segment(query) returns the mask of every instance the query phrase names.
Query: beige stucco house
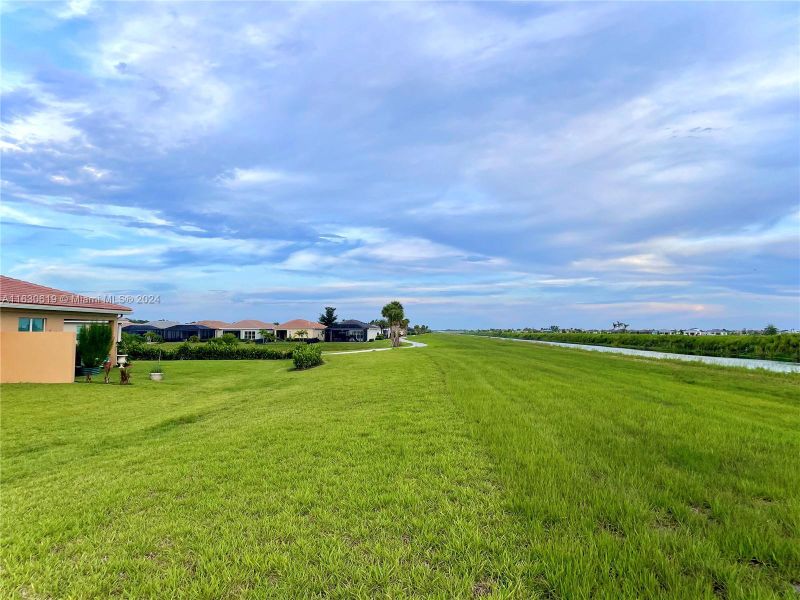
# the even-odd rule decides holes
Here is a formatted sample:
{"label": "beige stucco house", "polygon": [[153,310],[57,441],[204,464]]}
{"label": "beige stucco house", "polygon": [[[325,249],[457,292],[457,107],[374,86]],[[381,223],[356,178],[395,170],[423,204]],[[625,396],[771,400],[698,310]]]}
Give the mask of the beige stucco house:
{"label": "beige stucco house", "polygon": [[[121,327],[119,321],[122,316],[131,312],[130,308],[0,275],[0,383],[28,382],[33,383],[68,383],[74,381],[76,350],[76,335],[80,328],[90,323],[108,323],[115,333],[115,340],[119,342]],[[112,361],[116,362],[116,342],[109,350]]]}
{"label": "beige stucco house", "polygon": [[306,331],[305,339],[313,339],[324,340],[325,326],[319,323],[300,319],[296,319],[281,324],[275,327],[276,337],[281,340],[286,339],[293,339],[297,337],[297,331]]}

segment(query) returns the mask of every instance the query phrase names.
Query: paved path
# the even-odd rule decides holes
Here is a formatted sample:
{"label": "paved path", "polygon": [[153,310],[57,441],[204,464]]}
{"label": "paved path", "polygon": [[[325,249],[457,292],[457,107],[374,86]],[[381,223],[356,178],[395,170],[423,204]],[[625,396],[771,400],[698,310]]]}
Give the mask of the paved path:
{"label": "paved path", "polygon": [[561,347],[647,357],[659,359],[668,359],[701,362],[715,365],[741,367],[752,369],[759,368],[777,372],[789,372],[800,373],[800,364],[766,360],[719,357],[697,355],[677,354],[653,351],[624,348],[555,342],[540,340],[529,340],[491,336],[485,336],[495,339],[517,342],[542,344]]}
{"label": "paved path", "polygon": [[[384,347],[382,348],[376,348],[361,350],[335,351],[331,352],[323,352],[324,355],[334,355],[349,354],[384,351],[392,350],[395,348],[389,347]],[[404,348],[417,348],[426,347],[427,344],[420,342],[412,341],[405,338],[400,338],[401,343],[404,343],[408,345],[398,347],[401,349]]]}

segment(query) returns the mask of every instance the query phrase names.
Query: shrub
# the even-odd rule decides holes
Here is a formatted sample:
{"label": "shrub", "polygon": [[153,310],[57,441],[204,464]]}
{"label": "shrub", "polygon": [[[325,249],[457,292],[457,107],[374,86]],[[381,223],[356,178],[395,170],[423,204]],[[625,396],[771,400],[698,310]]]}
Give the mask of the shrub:
{"label": "shrub", "polygon": [[144,345],[145,341],[143,337],[139,335],[126,333],[122,332],[121,341],[119,348],[120,354],[130,354],[132,349],[139,347]]}
{"label": "shrub", "polygon": [[231,333],[226,333],[220,338],[218,338],[222,344],[229,346],[234,346],[238,344],[240,340],[237,336]]}
{"label": "shrub", "polygon": [[211,343],[199,345],[185,343],[176,347],[170,348],[159,348],[151,346],[141,345],[130,349],[128,353],[131,360],[158,360],[160,353],[161,361],[178,360],[273,360],[290,359],[292,355],[292,349],[266,347],[262,345],[241,345],[231,346],[219,343]]}
{"label": "shrub", "polygon": [[227,333],[220,337],[215,337],[208,340],[208,344],[209,343],[213,345],[230,346],[235,346],[240,342],[239,338],[235,335],[231,333]]}
{"label": "shrub", "polygon": [[292,351],[292,358],[296,369],[302,370],[323,364],[321,347],[313,344],[300,344]]}
{"label": "shrub", "polygon": [[151,331],[149,331],[144,334],[144,337],[147,342],[154,342],[159,343],[163,342],[163,338],[158,334]]}
{"label": "shrub", "polygon": [[80,356],[83,366],[91,368],[98,367],[104,363],[109,355],[113,339],[112,331],[110,326],[98,323],[95,323],[80,329],[77,336],[77,350]]}
{"label": "shrub", "polygon": [[200,340],[198,336],[197,335],[193,335],[189,337],[187,341],[191,343],[198,343]]}

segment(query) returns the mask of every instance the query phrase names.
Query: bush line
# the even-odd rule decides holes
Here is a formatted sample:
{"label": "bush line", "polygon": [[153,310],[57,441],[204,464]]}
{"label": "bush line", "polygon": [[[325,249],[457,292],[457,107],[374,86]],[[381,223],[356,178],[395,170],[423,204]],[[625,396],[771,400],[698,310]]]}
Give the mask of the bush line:
{"label": "bush line", "polygon": [[500,330],[482,330],[470,332],[477,335],[595,345],[647,350],[670,353],[756,359],[765,359],[794,362],[800,362],[800,334],[756,335],[700,336],[620,333],[546,333],[526,331]]}
{"label": "bush line", "polygon": [[178,360],[282,360],[292,358],[293,348],[272,348],[260,345],[245,345],[233,346],[218,344],[209,344],[197,345],[185,343],[175,347],[163,347],[140,344],[128,346],[120,349],[120,353],[128,355],[129,360],[156,360],[160,359],[165,361]]}

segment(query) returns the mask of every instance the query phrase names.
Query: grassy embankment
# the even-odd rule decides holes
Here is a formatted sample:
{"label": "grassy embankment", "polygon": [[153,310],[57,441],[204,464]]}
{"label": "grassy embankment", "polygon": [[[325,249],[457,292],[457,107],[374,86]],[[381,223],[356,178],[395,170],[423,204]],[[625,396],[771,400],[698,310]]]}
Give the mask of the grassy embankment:
{"label": "grassy embankment", "polygon": [[787,333],[772,335],[704,335],[700,336],[678,335],[640,334],[635,333],[541,332],[518,330],[479,330],[470,332],[475,335],[579,344],[606,346],[682,354],[757,359],[765,359],[792,362],[800,362],[800,334]]}
{"label": "grassy embankment", "polygon": [[514,596],[522,598],[656,597],[727,598],[791,597],[800,581],[800,378],[795,376],[632,358],[474,338],[424,335],[428,348],[328,357],[324,366],[295,373],[289,361],[176,362],[165,365],[165,382],[148,382],[146,363],[135,365],[133,387],[95,384],[3,386],[2,394],[2,597],[291,597]]}

